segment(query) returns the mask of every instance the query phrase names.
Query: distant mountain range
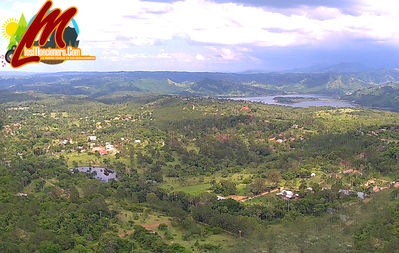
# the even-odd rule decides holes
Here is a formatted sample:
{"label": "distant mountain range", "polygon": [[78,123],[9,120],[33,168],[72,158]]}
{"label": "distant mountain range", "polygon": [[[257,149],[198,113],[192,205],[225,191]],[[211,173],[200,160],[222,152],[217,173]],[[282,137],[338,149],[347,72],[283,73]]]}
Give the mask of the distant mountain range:
{"label": "distant mountain range", "polygon": [[[0,74],[0,89],[9,92],[20,92],[33,91],[42,93],[76,95],[84,95],[94,99],[131,94],[156,94],[163,95],[167,94],[209,96],[256,96],[293,93],[323,94],[356,101],[361,99],[362,103],[366,103],[364,93],[368,92],[368,100],[373,100],[369,97],[378,94],[373,89],[386,86],[393,87],[399,84],[399,69],[376,70],[350,73],[335,73],[334,71],[347,68],[352,71],[356,71],[356,67],[350,68],[346,64],[326,69],[322,72],[308,73],[240,73],[179,72],[70,72],[41,74],[37,73],[20,73]],[[378,107],[378,98],[371,105]],[[399,90],[388,90],[394,94]],[[390,106],[398,106],[394,101]],[[399,99],[395,97],[391,97],[395,101]]]}
{"label": "distant mountain range", "polygon": [[355,73],[366,72],[375,70],[377,69],[372,68],[360,63],[339,63],[339,64],[327,66],[313,66],[305,68],[295,69],[289,70],[283,72],[291,73],[289,72],[298,73]]}

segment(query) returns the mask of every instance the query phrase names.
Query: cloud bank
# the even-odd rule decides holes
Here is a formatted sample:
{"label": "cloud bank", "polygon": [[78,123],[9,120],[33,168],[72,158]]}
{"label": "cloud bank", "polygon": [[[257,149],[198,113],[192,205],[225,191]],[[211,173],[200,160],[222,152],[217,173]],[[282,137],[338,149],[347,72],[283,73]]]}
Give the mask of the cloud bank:
{"label": "cloud bank", "polygon": [[[80,27],[81,33],[80,37],[82,50],[98,56],[99,60],[87,68],[133,70],[137,69],[150,70],[174,70],[211,71],[226,70],[237,71],[251,69],[274,70],[272,66],[297,67],[282,63],[291,58],[285,54],[297,55],[293,51],[302,52],[302,57],[306,57],[306,52],[313,56],[320,52],[324,56],[319,62],[325,61],[330,51],[331,64],[340,60],[333,56],[340,52],[346,52],[340,61],[348,61],[351,56],[359,58],[358,50],[347,52],[349,48],[357,49],[355,45],[362,45],[365,54],[376,49],[396,51],[399,45],[399,32],[395,25],[399,22],[399,2],[388,0],[338,0],[334,1],[322,0],[253,0],[243,1],[213,0],[154,1],[122,0],[105,1],[89,0],[82,1],[72,0],[54,0],[54,6],[65,9],[73,5],[80,9],[76,19]],[[0,4],[0,15],[6,17],[18,17],[23,10],[27,17],[33,15],[30,11],[39,9],[43,2],[35,0],[27,1],[8,1]],[[291,59],[296,65],[300,65],[297,59]],[[318,64],[317,58],[309,64]],[[72,68],[73,63],[62,66]],[[276,52],[285,57],[278,58]],[[1,41],[1,47],[7,42]],[[372,61],[371,55],[367,60]]]}

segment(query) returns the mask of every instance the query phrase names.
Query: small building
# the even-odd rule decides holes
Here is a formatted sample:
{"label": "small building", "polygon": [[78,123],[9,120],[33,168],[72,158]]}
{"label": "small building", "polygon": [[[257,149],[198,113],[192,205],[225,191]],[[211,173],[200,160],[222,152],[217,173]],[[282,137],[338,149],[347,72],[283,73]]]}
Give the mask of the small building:
{"label": "small building", "polygon": [[113,147],[115,146],[110,143],[106,143],[106,146],[105,147],[107,151],[112,151],[116,148]]}
{"label": "small building", "polygon": [[138,140],[138,139],[134,141],[136,144],[140,144],[141,142],[141,140]]}
{"label": "small building", "polygon": [[100,155],[104,156],[102,155],[108,155],[108,150],[106,148],[102,147],[94,147],[91,151],[92,153],[96,153],[97,151]]}
{"label": "small building", "polygon": [[221,200],[225,200],[226,198],[222,196],[217,196],[217,200],[220,201]]}
{"label": "small building", "polygon": [[311,177],[316,177],[316,173],[311,173]]}
{"label": "small building", "polygon": [[282,192],[275,194],[278,196],[280,196],[284,198],[285,199],[295,199],[299,198],[299,195],[294,193],[294,192],[286,190],[283,190]]}
{"label": "small building", "polygon": [[92,141],[96,141],[97,139],[97,137],[95,136],[89,136],[89,140]]}
{"label": "small building", "polygon": [[21,197],[27,197],[28,195],[24,193],[17,193],[16,196]]}
{"label": "small building", "polygon": [[241,111],[247,111],[247,112],[251,110],[248,106],[245,106],[241,108]]}
{"label": "small building", "polygon": [[358,198],[365,199],[365,193],[361,192],[357,192],[357,194]]}

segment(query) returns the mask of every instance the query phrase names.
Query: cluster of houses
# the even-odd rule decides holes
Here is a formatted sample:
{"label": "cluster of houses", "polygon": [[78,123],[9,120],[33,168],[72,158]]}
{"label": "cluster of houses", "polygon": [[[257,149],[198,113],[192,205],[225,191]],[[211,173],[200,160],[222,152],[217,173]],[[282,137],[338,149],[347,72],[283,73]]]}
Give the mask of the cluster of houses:
{"label": "cluster of houses", "polygon": [[[90,147],[89,152],[94,153],[98,153],[102,156],[109,155],[115,155],[120,152],[118,151],[116,146],[109,142],[106,142],[104,146],[102,145],[96,145],[96,143],[95,143],[98,139],[98,137],[93,135],[94,136],[88,136],[88,140],[90,143]],[[74,142],[72,138],[67,138],[57,143],[63,146],[71,144],[75,143]],[[77,151],[81,153],[85,153],[88,151],[82,146],[78,146],[75,151],[75,149],[70,150],[70,152],[75,152]],[[139,138],[133,141],[135,144],[139,144],[142,142]],[[125,138],[121,138],[121,142],[125,142],[129,140]],[[65,150],[61,150],[61,154],[65,152]]]}
{"label": "cluster of houses", "polygon": [[[281,196],[282,198],[287,200],[298,199],[300,196],[291,191],[287,190],[282,190],[281,192],[276,194],[277,196]],[[341,195],[349,196],[354,195],[361,199],[365,199],[366,196],[364,192],[356,192],[356,191],[340,189],[338,193],[343,194]],[[313,189],[309,187],[309,188],[306,189],[309,191],[313,191]]]}
{"label": "cluster of houses", "polygon": [[25,107],[19,106],[20,107],[14,107],[6,109],[9,111],[22,111],[29,110],[29,107]]}
{"label": "cluster of houses", "polygon": [[4,130],[5,134],[10,134],[8,135],[14,136],[15,134],[15,130],[17,129],[21,129],[22,125],[19,123],[14,123],[16,124],[8,125],[4,126]]}
{"label": "cluster of houses", "polygon": [[101,155],[105,155],[114,154],[118,153],[118,151],[111,143],[107,142],[105,146],[95,146],[95,145],[93,142],[91,145],[91,151],[92,153],[96,153],[96,152],[100,154]]}
{"label": "cluster of houses", "polygon": [[[114,155],[118,153],[119,152],[114,145],[109,142],[106,142],[105,146],[96,146],[95,142],[90,144],[91,149],[91,153],[98,153],[102,156],[107,155]],[[97,136],[89,136],[88,139],[92,142],[97,141]],[[141,140],[138,139],[134,141],[134,143],[139,144],[141,143]],[[121,141],[127,141],[127,139],[123,138],[121,138]]]}

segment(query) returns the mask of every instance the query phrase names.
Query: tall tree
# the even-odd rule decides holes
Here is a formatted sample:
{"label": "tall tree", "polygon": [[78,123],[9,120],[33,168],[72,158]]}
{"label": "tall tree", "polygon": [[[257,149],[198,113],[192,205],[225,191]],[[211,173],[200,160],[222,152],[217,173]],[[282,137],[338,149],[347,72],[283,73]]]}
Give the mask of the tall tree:
{"label": "tall tree", "polygon": [[22,38],[24,34],[27,29],[27,24],[26,20],[24,16],[24,14],[22,14],[19,20],[17,31],[15,33],[15,39],[18,44]]}

